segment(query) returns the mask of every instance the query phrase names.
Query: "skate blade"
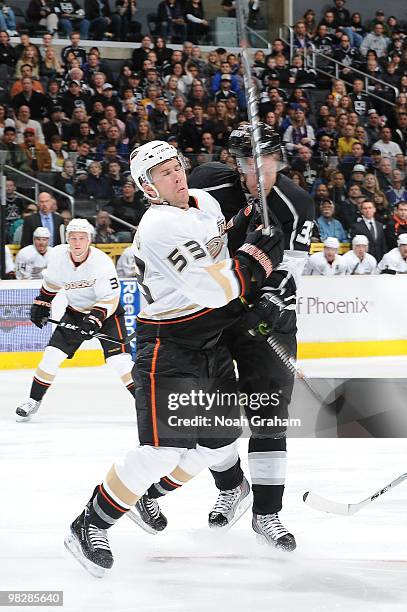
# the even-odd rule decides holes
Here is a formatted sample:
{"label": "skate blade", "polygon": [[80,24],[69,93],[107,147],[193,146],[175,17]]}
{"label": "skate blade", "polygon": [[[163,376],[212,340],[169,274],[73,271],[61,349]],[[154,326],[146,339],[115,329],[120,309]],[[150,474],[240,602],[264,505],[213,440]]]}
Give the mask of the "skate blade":
{"label": "skate blade", "polygon": [[219,533],[226,533],[247,511],[252,505],[253,501],[253,497],[250,491],[247,496],[241,501],[234,515],[227,525],[220,527],[209,525],[210,529]]}
{"label": "skate blade", "polygon": [[256,533],[256,539],[257,543],[261,546],[268,546],[275,550],[279,552],[285,553],[289,553],[294,551],[296,547],[296,545],[292,548],[285,547],[277,544],[270,540],[268,540],[266,536]]}
{"label": "skate blade", "polygon": [[16,414],[16,422],[29,422],[31,419],[31,415],[23,416]]}
{"label": "skate blade", "polygon": [[130,520],[131,520],[139,526],[143,530],[151,535],[156,535],[161,532],[154,529],[148,525],[144,522],[136,511],[130,510],[126,513],[126,514]]}
{"label": "skate blade", "polygon": [[70,532],[64,541],[65,547],[82,566],[86,571],[94,577],[99,578],[103,578],[107,570],[95,564],[84,556],[82,552],[79,544],[75,536]]}

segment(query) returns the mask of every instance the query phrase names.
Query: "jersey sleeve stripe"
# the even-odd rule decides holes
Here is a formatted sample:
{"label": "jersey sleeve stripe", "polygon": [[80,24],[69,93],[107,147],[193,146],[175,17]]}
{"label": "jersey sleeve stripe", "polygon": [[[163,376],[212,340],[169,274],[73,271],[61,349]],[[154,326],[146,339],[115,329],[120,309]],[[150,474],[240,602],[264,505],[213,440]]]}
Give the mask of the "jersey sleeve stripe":
{"label": "jersey sleeve stripe", "polygon": [[246,285],[244,279],[244,277],[241,271],[239,262],[237,258],[234,258],[234,262],[235,270],[234,270],[238,278],[241,290],[239,296],[239,297],[243,297],[245,295],[246,291]]}

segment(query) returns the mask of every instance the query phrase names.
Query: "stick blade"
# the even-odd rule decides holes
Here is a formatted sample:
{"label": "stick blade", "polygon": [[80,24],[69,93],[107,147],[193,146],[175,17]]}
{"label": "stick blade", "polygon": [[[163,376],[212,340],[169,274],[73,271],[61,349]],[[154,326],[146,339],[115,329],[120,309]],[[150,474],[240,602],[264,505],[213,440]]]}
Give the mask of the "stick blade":
{"label": "stick blade", "polygon": [[350,507],[350,504],[348,504],[337,502],[327,499],[312,492],[308,491],[304,493],[303,498],[304,503],[316,510],[323,512],[346,516],[353,514]]}

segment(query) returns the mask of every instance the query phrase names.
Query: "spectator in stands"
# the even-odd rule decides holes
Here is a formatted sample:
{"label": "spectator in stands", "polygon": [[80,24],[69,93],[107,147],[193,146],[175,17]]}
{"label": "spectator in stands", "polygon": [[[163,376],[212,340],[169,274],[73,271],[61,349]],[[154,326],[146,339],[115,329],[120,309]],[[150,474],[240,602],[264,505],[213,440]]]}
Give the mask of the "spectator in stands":
{"label": "spectator in stands", "polygon": [[4,66],[7,77],[11,77],[11,76],[14,71],[14,67],[16,63],[17,59],[14,47],[10,43],[10,37],[8,33],[5,29],[0,28],[0,66]]}
{"label": "spectator in stands", "polygon": [[16,20],[15,14],[12,7],[8,6],[6,2],[2,2],[2,9],[0,12],[0,30],[7,32],[9,36],[18,36]]}
{"label": "spectator in stands", "polygon": [[11,226],[18,220],[22,218],[22,212],[24,208],[24,203],[23,199],[16,195],[16,185],[14,179],[7,178],[6,183],[6,191],[5,214],[6,241],[12,241],[12,234],[10,231]]}
{"label": "spectator in stands", "polygon": [[193,108],[193,118],[186,121],[184,125],[182,126],[180,136],[180,146],[183,152],[188,153],[198,153],[201,146],[202,133],[207,132],[212,132],[213,127],[213,123],[205,119],[202,105],[195,105]]}
{"label": "spectator in stands", "polygon": [[407,234],[401,234],[397,241],[397,247],[385,254],[383,258],[379,263],[378,268],[381,274],[400,274],[398,273],[407,274]]}
{"label": "spectator in stands", "polygon": [[88,39],[89,26],[90,26],[88,19],[85,18],[85,11],[81,7],[76,0],[54,0],[54,10],[58,18],[58,26],[60,30],[62,30],[65,36],[69,37],[74,30],[79,31],[80,35],[84,40]]}
{"label": "spectator in stands", "polygon": [[93,199],[110,199],[113,193],[108,178],[102,175],[102,167],[99,161],[92,161],[89,165],[89,172],[87,177],[80,185],[80,196],[87,197]]}
{"label": "spectator in stands", "polygon": [[33,243],[33,234],[36,228],[41,226],[47,228],[50,233],[49,246],[55,246],[61,243],[61,236],[60,227],[63,226],[63,221],[62,217],[51,210],[55,205],[55,200],[48,192],[40,192],[38,199],[39,212],[24,219],[21,242],[21,247],[24,247]]}
{"label": "spectator in stands", "polygon": [[4,104],[0,104],[0,138],[2,137],[4,130],[5,127],[9,127],[10,126],[15,127],[15,121],[11,118],[6,116],[6,108],[7,108]]}
{"label": "spectator in stands", "polygon": [[188,0],[185,6],[185,14],[187,25],[187,39],[194,44],[199,44],[200,39],[204,39],[208,36],[209,30],[209,24],[205,17],[205,15],[201,0]]}
{"label": "spectator in stands", "polygon": [[20,245],[21,241],[23,225],[25,219],[34,214],[38,212],[38,207],[34,202],[30,202],[22,211],[22,218],[18,219],[12,223],[9,229],[9,235],[10,241],[14,244]]}
{"label": "spectator in stands", "polygon": [[[76,195],[77,188],[79,179],[76,175],[75,163],[69,159],[65,159],[63,165],[62,172],[58,173],[55,183],[55,187],[73,197]],[[68,207],[69,207],[70,203],[68,199],[58,195],[58,208],[61,212]]]}
{"label": "spectator in stands", "polygon": [[346,267],[342,260],[342,256],[338,254],[339,246],[339,241],[334,237],[328,237],[324,242],[324,246],[323,251],[314,254],[309,257],[305,266],[303,274],[306,275],[313,275],[332,276],[345,274]]}
{"label": "spectator in stands", "polygon": [[153,48],[153,43],[152,39],[150,35],[144,35],[141,40],[141,46],[133,50],[132,57],[132,64],[133,70],[138,71],[142,69],[144,61],[148,58],[148,54]]}
{"label": "spectator in stands", "polygon": [[320,210],[322,214],[317,218],[317,223],[321,240],[323,241],[329,237],[335,237],[341,242],[347,242],[347,235],[340,221],[334,218],[335,216],[335,207],[332,201],[326,198],[321,204]]}
{"label": "spectator in stands", "polygon": [[81,67],[86,61],[87,57],[85,48],[80,46],[81,36],[79,31],[73,30],[69,37],[71,44],[63,48],[61,52],[61,58],[64,63],[66,63],[68,54],[73,53],[75,57],[79,60]]}
{"label": "spectator in stands", "polygon": [[22,92],[14,96],[12,103],[15,110],[17,113],[21,106],[27,106],[30,110],[30,117],[34,120],[41,120],[49,111],[49,104],[45,95],[34,90],[33,87],[33,80],[26,76],[22,81]]}
{"label": "spectator in stands", "polygon": [[300,149],[304,146],[311,148],[315,145],[315,135],[312,126],[307,123],[303,108],[296,104],[294,108],[295,112],[292,121],[292,125],[287,128],[283,136],[283,141],[287,152],[291,155],[295,154]]}
{"label": "spectator in stands", "polygon": [[103,40],[108,30],[110,30],[115,40],[120,40],[121,29],[122,27],[120,14],[112,13],[109,6],[109,0],[85,0],[84,6],[86,19],[89,20],[90,24],[89,31],[92,33],[94,40]]}
{"label": "spectator in stands", "polygon": [[392,183],[392,175],[393,169],[391,159],[388,157],[381,157],[379,164],[378,169],[376,169],[375,174],[378,180],[379,186],[381,191],[385,192],[391,187]]}
{"label": "spectator in stands", "polygon": [[396,206],[393,214],[391,218],[386,225],[385,230],[385,234],[386,242],[388,249],[396,248],[398,237],[402,234],[407,234],[407,200],[405,201],[399,201]]}
{"label": "spectator in stands", "polygon": [[46,268],[48,264],[49,258],[53,249],[49,245],[50,231],[44,227],[37,227],[33,234],[33,243],[23,248],[17,253],[15,261],[16,277],[19,280],[34,279],[42,279],[42,273]]}
{"label": "spectator in stands", "polygon": [[388,38],[384,35],[384,25],[381,23],[376,23],[374,26],[373,31],[366,35],[362,42],[360,46],[360,51],[363,56],[366,56],[368,52],[372,50],[376,52],[378,58],[386,57],[388,47],[390,42]]}
{"label": "spectator in stands", "polygon": [[235,18],[236,16],[235,4],[233,0],[222,0],[221,4],[223,10],[225,14],[225,16]]}
{"label": "spectator in stands", "polygon": [[377,273],[377,261],[372,255],[368,253],[369,242],[367,237],[364,235],[356,235],[352,240],[352,249],[342,256],[342,263],[346,264],[345,274],[354,275],[374,274]]}
{"label": "spectator in stands", "polygon": [[343,201],[340,204],[337,208],[337,217],[342,224],[346,232],[349,232],[351,227],[354,225],[361,216],[360,207],[365,198],[358,184],[353,184],[349,186],[348,193],[348,197]]}
{"label": "spectator in stands", "polygon": [[351,228],[350,234],[352,239],[356,235],[366,235],[369,241],[369,253],[374,256],[377,261],[380,261],[387,249],[383,225],[375,219],[376,208],[373,202],[366,199],[361,205],[360,209],[362,215],[361,220],[356,222]]}
{"label": "spectator in stands", "polygon": [[66,133],[66,129],[67,120],[64,114],[62,106],[55,105],[50,111],[50,120],[43,124],[43,131],[45,140],[49,147],[51,141],[52,136],[61,136]]}
{"label": "spectator in stands", "polygon": [[8,126],[4,128],[3,135],[0,142],[0,151],[6,151],[7,153],[4,163],[26,173],[32,173],[26,156],[24,152],[18,144],[16,144],[16,129],[12,126]]}
{"label": "spectator in stands", "polygon": [[390,27],[387,24],[385,20],[385,14],[382,9],[378,9],[376,12],[375,17],[374,19],[370,21],[367,25],[367,30],[368,32],[375,31],[376,25],[381,25],[383,29],[384,35],[387,37],[389,37],[391,33]]}
{"label": "spectator in stands", "polygon": [[54,79],[61,78],[64,73],[64,69],[63,69],[54,49],[52,48],[48,48],[45,53],[40,69],[40,76],[49,79]]}
{"label": "spectator in stands", "polygon": [[345,178],[349,179],[351,173],[354,169],[355,165],[360,165],[364,167],[364,172],[372,166],[372,159],[364,154],[364,149],[362,145],[359,141],[353,143],[351,150],[351,155],[343,157],[340,167],[341,171],[345,174]]}
{"label": "spectator in stands", "polygon": [[216,145],[214,139],[212,132],[203,132],[201,139],[201,143],[202,145],[199,153],[204,155],[205,161],[218,161],[221,150],[221,147]]}
{"label": "spectator in stands", "polygon": [[53,34],[58,30],[58,18],[54,11],[53,4],[54,4],[52,0],[30,0],[26,13],[29,20],[32,24],[37,25],[45,26],[50,33]]}
{"label": "spectator in stands", "polygon": [[321,168],[321,164],[314,160],[312,156],[312,151],[308,146],[301,145],[297,150],[297,154],[294,158],[292,164],[292,168],[302,173],[309,190],[310,192],[314,184],[319,175]]}
{"label": "spectator in stands", "polygon": [[381,138],[372,145],[374,149],[380,149],[382,156],[385,156],[393,158],[396,154],[401,154],[402,152],[398,144],[391,140],[392,134],[390,127],[383,126],[380,131]]}
{"label": "spectator in stands", "polygon": [[81,88],[81,82],[77,79],[69,81],[68,86],[68,91],[62,95],[62,105],[68,118],[71,117],[74,109],[80,106],[84,107],[89,114],[91,108],[90,97],[86,94],[82,93]]}
{"label": "spectator in stands", "polygon": [[115,235],[115,232],[111,224],[111,220],[108,212],[104,210],[100,210],[96,215],[96,219],[94,241],[97,244],[116,243],[118,241]]}
{"label": "spectator in stands", "polygon": [[[147,209],[143,199],[143,195],[140,191],[136,191],[133,181],[128,181],[123,185],[122,192],[122,196],[118,198],[114,198],[105,208],[108,212],[125,221],[137,227]],[[118,231],[123,230],[123,226],[113,224],[113,227]]]}
{"label": "spectator in stands", "polygon": [[366,173],[362,186],[362,192],[365,198],[373,201],[375,194],[380,191],[380,187],[379,182],[375,174],[371,173]]}
{"label": "spectator in stands", "polygon": [[355,131],[353,126],[348,123],[345,127],[343,132],[343,136],[338,139],[338,145],[337,147],[338,157],[342,159],[346,157],[352,155],[352,150],[353,144],[358,142],[355,136]]}
{"label": "spectator in stands", "polygon": [[43,172],[51,171],[51,157],[47,145],[37,142],[36,137],[35,128],[29,127],[24,130],[23,137],[24,135],[24,141],[20,146],[26,156],[30,169],[34,172],[40,171]]}
{"label": "spectator in stands", "polygon": [[401,201],[407,201],[407,190],[405,182],[405,177],[399,169],[394,169],[392,175],[392,184],[390,188],[385,192],[386,197],[391,208],[395,206]]}
{"label": "spectator in stands", "polygon": [[398,114],[396,127],[393,132],[392,138],[400,147],[404,156],[407,154],[407,112],[402,112]]}
{"label": "spectator in stands", "polygon": [[116,12],[121,18],[122,27],[121,34],[121,40],[128,41],[139,42],[141,39],[141,33],[142,25],[136,18],[137,8],[137,4],[136,0],[116,0]]}
{"label": "spectator in stands", "polygon": [[69,159],[68,158],[68,154],[63,148],[63,143],[61,138],[58,134],[51,137],[51,142],[49,152],[51,159],[51,171],[60,173],[63,169],[65,160]]}
{"label": "spectator in stands", "polygon": [[120,165],[117,161],[112,161],[108,163],[108,171],[107,176],[111,190],[113,194],[112,198],[120,198],[122,194],[122,188],[126,181],[126,179],[122,173]]}
{"label": "spectator in stands", "polygon": [[337,171],[332,174],[332,183],[330,191],[332,200],[337,208],[341,205],[341,203],[345,201],[346,197],[346,185],[345,178],[342,172]]}
{"label": "spectator in stands", "polygon": [[183,42],[186,38],[186,25],[185,16],[182,4],[179,0],[162,0],[158,6],[158,13],[157,17],[160,34],[164,39],[170,42]]}
{"label": "spectator in stands", "polygon": [[294,26],[294,37],[293,44],[295,49],[297,53],[304,53],[304,50],[309,46],[310,40],[308,36],[305,22],[302,20],[298,20]]}

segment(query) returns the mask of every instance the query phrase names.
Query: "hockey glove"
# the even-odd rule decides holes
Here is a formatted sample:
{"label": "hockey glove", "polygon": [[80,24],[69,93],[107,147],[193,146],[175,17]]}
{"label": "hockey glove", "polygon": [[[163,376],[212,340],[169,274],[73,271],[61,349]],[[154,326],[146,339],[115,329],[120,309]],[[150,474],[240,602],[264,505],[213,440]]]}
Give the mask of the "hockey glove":
{"label": "hockey glove", "polygon": [[99,332],[102,326],[102,322],[104,317],[97,311],[90,310],[92,311],[85,316],[79,326],[78,331],[81,335],[84,340],[88,340],[92,338],[95,334]]}
{"label": "hockey glove", "polygon": [[249,308],[245,322],[250,332],[264,336],[270,335],[280,316],[280,307],[276,302],[274,294],[269,291],[263,291],[254,304]]}
{"label": "hockey glove", "polygon": [[258,287],[262,286],[275,268],[281,263],[284,253],[283,236],[282,231],[278,228],[274,227],[271,231],[270,235],[266,234],[261,230],[257,230],[249,233],[244,244],[236,251],[236,259],[244,266],[248,268]]}
{"label": "hockey glove", "polygon": [[51,309],[51,303],[42,301],[39,295],[34,301],[31,307],[30,312],[30,319],[32,323],[36,326],[41,329],[45,326],[47,322],[50,317]]}

